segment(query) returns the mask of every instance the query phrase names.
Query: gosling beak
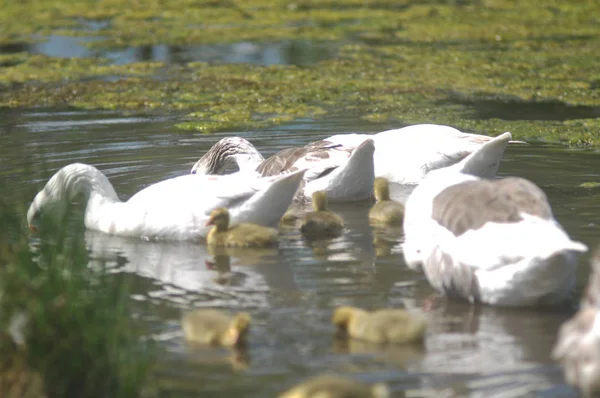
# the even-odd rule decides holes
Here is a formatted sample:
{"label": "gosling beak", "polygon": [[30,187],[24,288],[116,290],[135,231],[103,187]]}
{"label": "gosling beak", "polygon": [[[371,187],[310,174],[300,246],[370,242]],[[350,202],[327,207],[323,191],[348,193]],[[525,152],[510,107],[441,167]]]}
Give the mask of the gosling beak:
{"label": "gosling beak", "polygon": [[205,226],[208,226],[213,225],[213,219],[209,219],[205,224]]}

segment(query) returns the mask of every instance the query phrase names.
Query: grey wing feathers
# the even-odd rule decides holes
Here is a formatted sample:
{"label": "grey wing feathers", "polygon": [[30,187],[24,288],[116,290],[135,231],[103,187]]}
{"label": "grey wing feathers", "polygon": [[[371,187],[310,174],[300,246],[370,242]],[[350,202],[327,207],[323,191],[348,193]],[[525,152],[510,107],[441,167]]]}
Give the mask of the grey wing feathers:
{"label": "grey wing feathers", "polygon": [[302,147],[286,148],[265,160],[257,167],[256,171],[262,176],[272,176],[287,172],[291,172],[297,170],[294,166],[297,161],[302,158],[306,158],[307,161],[328,159],[329,155],[327,150],[340,147],[342,145],[323,140],[310,143]]}

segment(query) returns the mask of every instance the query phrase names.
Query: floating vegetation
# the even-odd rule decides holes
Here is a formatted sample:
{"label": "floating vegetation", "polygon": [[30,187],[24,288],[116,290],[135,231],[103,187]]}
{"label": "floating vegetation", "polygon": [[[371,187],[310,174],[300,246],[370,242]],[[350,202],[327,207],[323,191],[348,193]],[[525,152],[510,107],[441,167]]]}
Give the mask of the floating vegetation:
{"label": "floating vegetation", "polygon": [[596,188],[600,187],[600,183],[598,182],[585,182],[577,186],[580,187],[590,189]]}
{"label": "floating vegetation", "polygon": [[[599,21],[600,3],[579,1],[566,3],[557,0],[509,2],[499,0],[446,2],[386,1],[314,1],[252,0],[244,2],[195,1],[127,3],[116,0],[85,3],[62,0],[36,5],[38,12],[12,1],[0,17],[5,33],[0,42],[26,43],[33,34],[85,35],[98,38],[85,44],[99,49],[160,44],[175,46],[209,43],[270,42],[277,40],[329,40],[343,43],[335,57],[306,67],[208,64],[199,62],[168,66],[155,62],[113,65],[105,59],[61,59],[36,55],[0,56],[0,83],[8,88],[0,93],[0,106],[65,106],[184,113],[178,127],[206,132],[236,128],[252,128],[281,123],[297,117],[316,117],[325,113],[360,114],[365,120],[403,124],[428,122],[448,124],[464,130],[495,134],[510,130],[516,139],[544,140],[579,146],[597,145],[600,122]],[[553,111],[548,104],[560,109],[560,116]]]}

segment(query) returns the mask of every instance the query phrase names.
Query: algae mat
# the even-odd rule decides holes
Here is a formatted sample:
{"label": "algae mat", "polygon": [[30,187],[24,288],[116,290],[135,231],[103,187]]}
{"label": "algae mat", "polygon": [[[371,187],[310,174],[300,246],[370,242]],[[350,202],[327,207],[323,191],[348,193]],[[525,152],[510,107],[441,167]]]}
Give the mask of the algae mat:
{"label": "algae mat", "polygon": [[[22,48],[26,51],[0,53],[0,107],[67,107],[112,109],[181,114],[179,127],[207,132],[232,128],[252,128],[279,123],[298,117],[316,117],[329,113],[359,115],[368,120],[396,122],[400,125],[427,122],[449,124],[464,130],[495,134],[510,130],[517,139],[537,139],[581,146],[597,146],[600,119],[600,3],[593,1],[363,1],[353,0],[331,1],[131,1],[111,0],[88,2],[60,0],[22,3],[3,1],[0,16],[0,48]],[[51,35],[60,35],[96,38],[85,43],[98,50],[161,44],[172,46],[219,43],[300,40],[330,41],[340,47],[334,57],[309,66],[232,64],[189,62],[175,65],[148,61],[115,66],[108,58],[58,58],[27,52],[27,44]]]}

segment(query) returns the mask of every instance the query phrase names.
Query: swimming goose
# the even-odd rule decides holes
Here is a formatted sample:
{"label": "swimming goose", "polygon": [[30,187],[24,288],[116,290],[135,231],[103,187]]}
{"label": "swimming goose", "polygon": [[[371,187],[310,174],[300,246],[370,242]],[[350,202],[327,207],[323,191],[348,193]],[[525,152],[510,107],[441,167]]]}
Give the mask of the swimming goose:
{"label": "swimming goose", "polygon": [[418,269],[422,267],[429,282],[439,292],[476,302],[507,306],[525,306],[556,303],[565,300],[571,293],[575,283],[577,252],[586,252],[588,247],[572,240],[554,218],[545,194],[539,187],[525,179],[513,177],[496,180],[481,179],[468,173],[474,169],[480,169],[480,163],[488,164],[488,152],[502,152],[510,140],[510,133],[505,133],[486,144],[457,165],[430,172],[411,194],[406,203],[404,224],[405,240],[403,247],[404,258],[409,268]]}
{"label": "swimming goose", "polygon": [[287,148],[265,160],[251,143],[239,137],[228,137],[220,140],[192,167],[191,174],[222,174],[232,163],[237,163],[241,172],[247,172],[256,173],[261,176],[274,176],[291,172],[301,169],[307,169],[304,179],[304,184],[296,197],[297,201],[308,201],[314,191],[324,190],[332,202],[346,202],[366,199],[371,196],[374,177],[373,155],[374,149],[374,142],[367,137],[350,148],[340,144],[334,144],[324,141],[313,142],[302,147]]}
{"label": "swimming goose", "polygon": [[74,163],[64,167],[54,174],[34,199],[29,208],[27,218],[30,227],[35,228],[35,221],[40,212],[58,206],[57,210],[64,210],[65,205],[81,193],[86,197],[85,224],[87,228],[114,235],[161,239],[184,240],[205,237],[209,229],[205,225],[211,211],[219,207],[228,207],[232,217],[232,223],[249,222],[266,225],[275,224],[287,209],[303,177],[304,170],[277,177],[262,178],[237,175],[217,176],[186,175],[165,180],[144,188],[125,202],[120,201],[108,178],[92,165]]}
{"label": "swimming goose", "polygon": [[277,243],[278,233],[276,229],[250,223],[240,223],[234,226],[230,227],[230,216],[227,208],[217,208],[211,212],[209,220],[205,225],[213,225],[207,236],[207,245],[217,247],[260,247],[271,246]]}
{"label": "swimming goose", "polygon": [[220,311],[212,309],[198,309],[184,314],[181,321],[184,334],[186,340],[191,343],[230,346],[243,343],[248,331],[251,319],[250,315],[245,312],[241,312],[232,317],[225,314]]}
{"label": "swimming goose", "polygon": [[343,219],[339,216],[331,211],[327,207],[327,196],[324,191],[317,191],[312,194],[312,201],[313,211],[305,214],[300,221],[300,229],[303,234],[309,238],[328,237],[335,237],[341,234],[344,224]]}
{"label": "swimming goose", "polygon": [[558,338],[552,353],[553,359],[559,362],[564,368],[565,378],[568,383],[580,389],[584,396],[588,397],[600,393],[600,248],[597,248],[592,258],[592,269],[587,286],[586,292],[581,302],[581,309],[569,320],[562,325],[558,334]]}
{"label": "swimming goose", "polygon": [[[449,126],[430,124],[419,124],[396,129],[389,130],[374,134],[338,134],[310,144],[305,147],[285,149],[271,158],[271,165],[280,165],[284,168],[291,166],[296,156],[305,156],[301,151],[323,147],[315,153],[321,155],[336,148],[342,151],[351,151],[367,139],[373,139],[375,148],[374,159],[374,177],[383,177],[396,184],[413,186],[418,184],[430,171],[455,164],[494,138],[488,136],[462,132]],[[224,168],[236,164],[241,169],[256,169],[264,159],[253,145],[238,136],[223,139],[213,146],[192,168],[192,173],[220,174]],[[473,175],[483,178],[491,178],[495,176],[504,150],[488,154],[488,162],[479,164],[480,168],[471,170]],[[330,201],[338,201],[337,197],[327,190]],[[521,141],[508,141],[512,143],[524,143]]]}
{"label": "swimming goose", "polygon": [[379,383],[368,385],[349,378],[338,376],[326,375],[311,378],[279,395],[279,398],[375,398],[387,398],[391,396],[388,388],[384,383]]}
{"label": "swimming goose", "polygon": [[[397,129],[387,130],[373,135],[359,134],[339,134],[326,138],[327,141],[351,147],[368,137],[375,141],[375,176],[386,178],[389,182],[402,185],[418,185],[430,171],[450,166],[459,162],[494,138],[489,136],[462,132],[450,126],[430,124],[418,124]],[[489,152],[487,162],[479,164],[479,168],[470,171],[474,175],[483,178],[491,178],[495,176],[504,151]],[[523,143],[525,142],[509,140],[510,143]]]}
{"label": "swimming goose", "polygon": [[351,337],[375,343],[423,343],[425,332],[427,328],[427,322],[421,317],[402,309],[382,309],[371,312],[366,311],[362,309],[353,307],[343,306],[335,309],[332,319],[332,323],[337,326],[339,330],[346,332]]}
{"label": "swimming goose", "polygon": [[381,224],[402,224],[404,216],[404,205],[390,199],[389,186],[387,179],[380,177],[376,177],[374,184],[374,194],[376,202],[369,211],[369,219],[372,223]]}

